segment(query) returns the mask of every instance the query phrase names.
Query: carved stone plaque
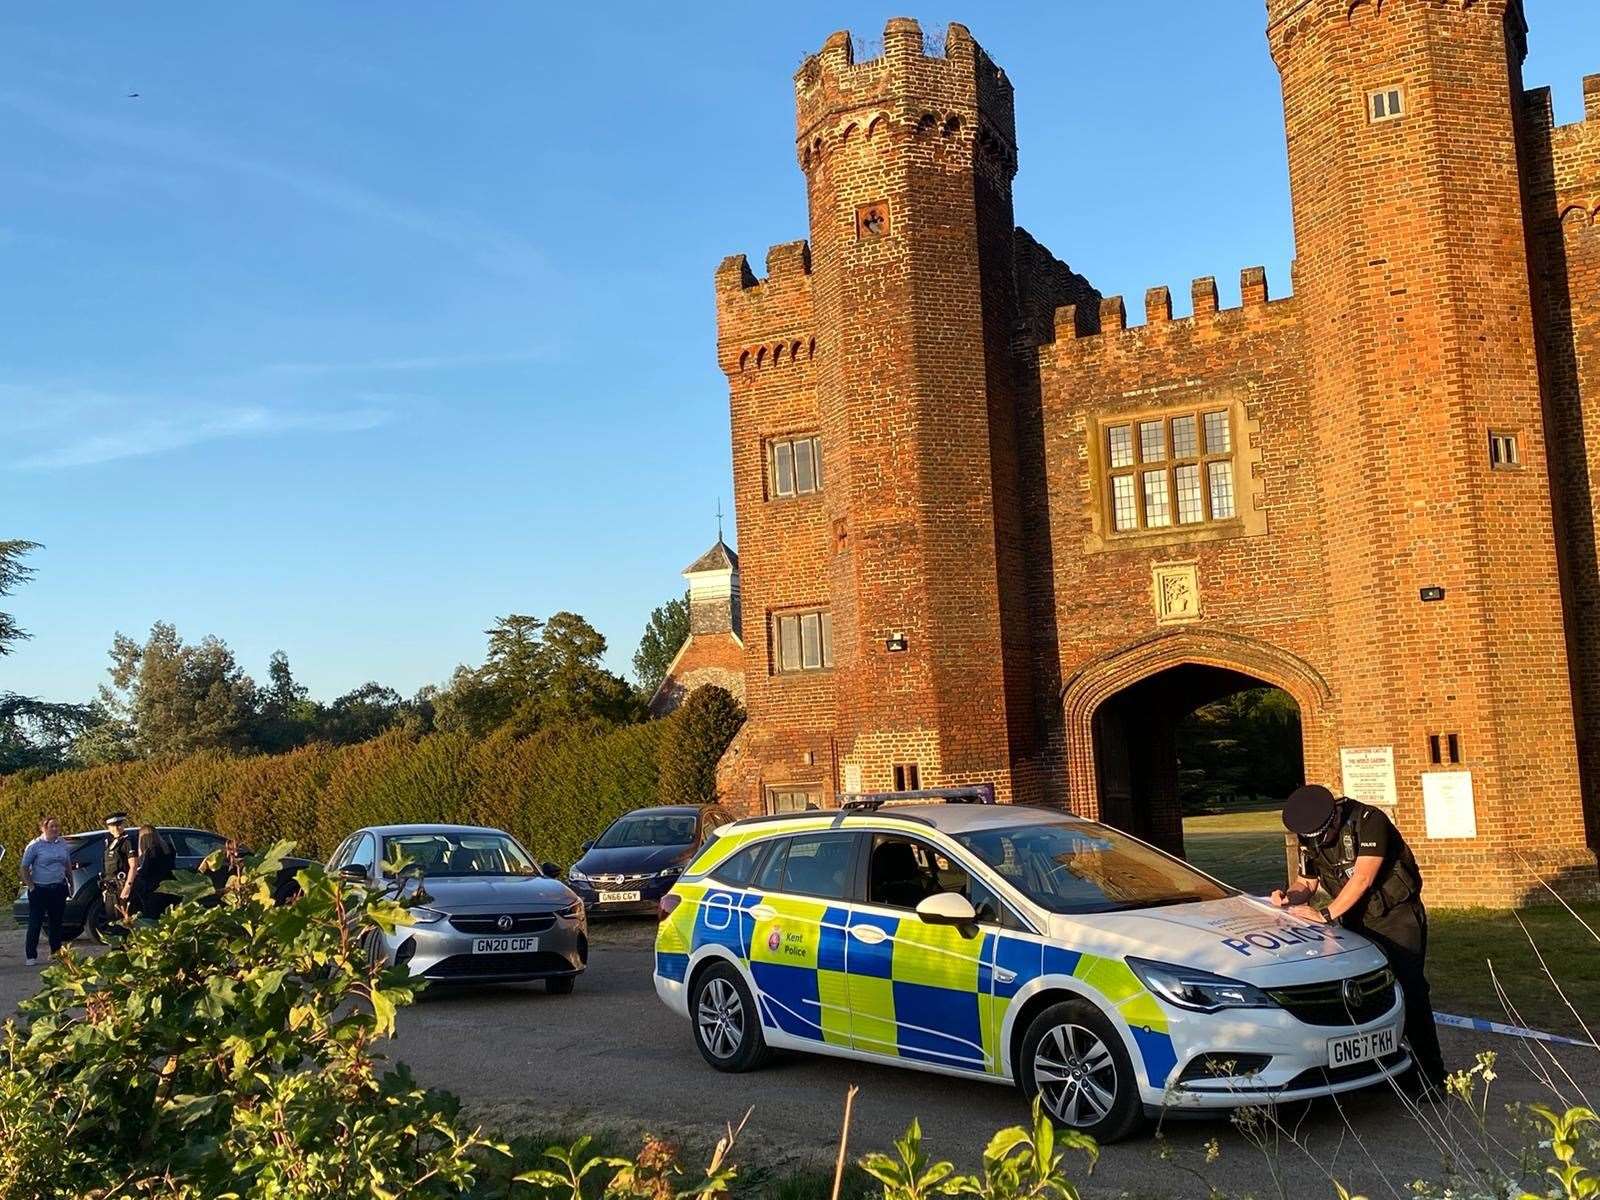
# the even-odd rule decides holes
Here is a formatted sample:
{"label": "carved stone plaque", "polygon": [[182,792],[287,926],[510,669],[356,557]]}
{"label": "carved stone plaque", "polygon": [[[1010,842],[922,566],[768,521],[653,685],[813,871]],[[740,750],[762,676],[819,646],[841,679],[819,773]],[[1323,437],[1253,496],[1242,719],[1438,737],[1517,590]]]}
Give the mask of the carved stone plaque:
{"label": "carved stone plaque", "polygon": [[1162,626],[1197,621],[1201,615],[1197,573],[1195,563],[1168,563],[1152,565],[1152,591],[1157,623]]}

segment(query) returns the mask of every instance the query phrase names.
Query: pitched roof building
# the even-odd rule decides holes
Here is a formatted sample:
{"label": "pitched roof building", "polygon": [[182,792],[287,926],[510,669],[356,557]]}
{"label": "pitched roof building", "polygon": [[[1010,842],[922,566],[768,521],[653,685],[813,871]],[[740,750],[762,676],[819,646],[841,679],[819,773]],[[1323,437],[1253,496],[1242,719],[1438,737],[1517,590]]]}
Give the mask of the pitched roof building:
{"label": "pitched roof building", "polygon": [[673,711],[693,689],[708,684],[720,685],[742,701],[744,696],[743,645],[740,636],[740,583],[738,555],[719,538],[714,545],[681,573],[688,582],[690,632],[649,703],[650,714],[659,717]]}

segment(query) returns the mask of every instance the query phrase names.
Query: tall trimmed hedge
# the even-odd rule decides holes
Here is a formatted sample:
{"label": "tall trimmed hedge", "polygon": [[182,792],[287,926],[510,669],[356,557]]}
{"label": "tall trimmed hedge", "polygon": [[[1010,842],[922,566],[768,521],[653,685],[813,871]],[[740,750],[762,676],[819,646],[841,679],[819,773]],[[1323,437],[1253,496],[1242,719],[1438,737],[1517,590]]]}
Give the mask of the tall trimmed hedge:
{"label": "tall trimmed hedge", "polygon": [[659,803],[658,745],[677,716],[645,724],[541,732],[521,739],[498,733],[480,741],[461,734],[432,734],[419,739],[397,731],[361,744],[338,748],[316,745],[279,755],[240,757],[209,751],[177,759],[141,760],[34,778],[0,777],[0,841],[14,857],[35,834],[41,815],[56,815],[67,833],[98,828],[106,812],[123,809],[140,821],[214,829],[259,848],[286,837],[307,857],[325,859],[350,830],[368,824],[440,821],[495,825],[515,834],[538,858],[568,864],[579,856],[581,845],[624,811]]}

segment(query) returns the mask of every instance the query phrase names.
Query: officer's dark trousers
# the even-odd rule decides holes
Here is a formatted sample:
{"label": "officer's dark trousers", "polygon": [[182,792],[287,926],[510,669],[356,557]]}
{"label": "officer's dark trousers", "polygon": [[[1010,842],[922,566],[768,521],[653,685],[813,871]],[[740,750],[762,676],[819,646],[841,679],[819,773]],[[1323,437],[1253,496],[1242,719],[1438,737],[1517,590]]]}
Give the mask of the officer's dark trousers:
{"label": "officer's dark trousers", "polygon": [[1356,928],[1381,948],[1404,992],[1405,1004],[1405,1034],[1423,1081],[1442,1087],[1445,1071],[1425,971],[1428,932],[1426,912],[1421,903],[1405,903],[1381,917],[1364,922]]}
{"label": "officer's dark trousers", "polygon": [[29,915],[25,943],[25,957],[36,958],[41,929],[47,929],[50,950],[53,955],[62,943],[62,927],[65,904],[68,897],[68,887],[66,883],[34,886],[28,893]]}

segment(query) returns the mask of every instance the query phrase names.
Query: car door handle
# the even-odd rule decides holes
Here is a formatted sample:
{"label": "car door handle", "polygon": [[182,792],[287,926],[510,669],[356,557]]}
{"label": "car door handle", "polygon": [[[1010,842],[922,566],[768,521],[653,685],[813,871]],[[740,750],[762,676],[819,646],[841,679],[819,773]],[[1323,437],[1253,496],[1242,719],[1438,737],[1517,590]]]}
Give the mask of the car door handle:
{"label": "car door handle", "polygon": [[1004,984],[1009,984],[1015,981],[1017,974],[1016,972],[996,967],[994,970],[994,976],[997,982]]}
{"label": "car door handle", "polygon": [[758,920],[768,920],[777,916],[777,912],[775,908],[764,904],[754,906],[749,910],[751,915]]}
{"label": "car door handle", "polygon": [[853,925],[849,927],[850,935],[867,945],[879,945],[889,937],[888,932],[877,926],[865,925]]}

